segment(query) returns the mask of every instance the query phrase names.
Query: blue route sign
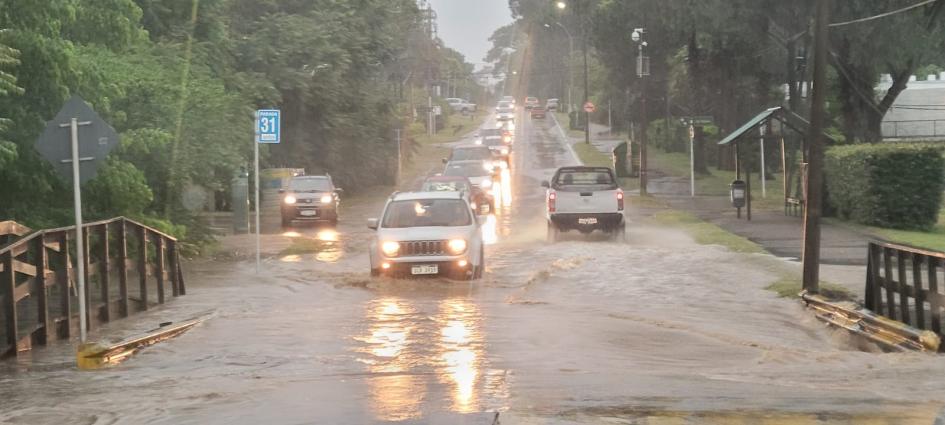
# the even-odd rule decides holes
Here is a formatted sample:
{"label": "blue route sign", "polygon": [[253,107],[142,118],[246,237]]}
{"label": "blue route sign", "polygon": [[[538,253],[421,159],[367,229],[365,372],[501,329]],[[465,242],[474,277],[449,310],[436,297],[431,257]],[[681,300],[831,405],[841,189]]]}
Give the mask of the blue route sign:
{"label": "blue route sign", "polygon": [[276,144],[280,143],[281,137],[281,114],[280,110],[258,110],[256,114],[256,142],[263,144]]}

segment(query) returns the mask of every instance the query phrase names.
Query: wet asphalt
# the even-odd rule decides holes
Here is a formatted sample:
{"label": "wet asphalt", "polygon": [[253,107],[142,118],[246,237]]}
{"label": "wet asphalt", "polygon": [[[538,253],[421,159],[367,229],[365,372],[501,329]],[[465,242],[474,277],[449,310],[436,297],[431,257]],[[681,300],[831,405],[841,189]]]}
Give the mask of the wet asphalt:
{"label": "wet asphalt", "polygon": [[[77,371],[73,365],[70,346],[61,344],[0,366],[0,424],[404,424],[767,423],[934,423],[945,401],[944,359],[924,354],[889,354],[865,351],[843,333],[825,328],[797,303],[763,289],[779,276],[747,255],[731,253],[720,247],[698,245],[680,231],[655,227],[628,211],[629,242],[616,244],[599,235],[571,235],[555,245],[545,242],[543,189],[538,185],[558,167],[578,161],[554,122],[519,117],[512,170],[502,177],[497,210],[482,227],[488,244],[486,278],[475,283],[433,279],[395,280],[369,277],[366,248],[371,236],[364,219],[378,215],[386,193],[349,200],[338,229],[298,228],[264,236],[264,262],[259,275],[249,260],[199,261],[187,265],[188,294],[160,308],[102,328],[92,336],[100,339],[152,328],[155,323],[207,314],[210,319],[179,338],[148,348],[120,365],[97,371]],[[303,239],[315,252],[293,253],[285,250]]]}

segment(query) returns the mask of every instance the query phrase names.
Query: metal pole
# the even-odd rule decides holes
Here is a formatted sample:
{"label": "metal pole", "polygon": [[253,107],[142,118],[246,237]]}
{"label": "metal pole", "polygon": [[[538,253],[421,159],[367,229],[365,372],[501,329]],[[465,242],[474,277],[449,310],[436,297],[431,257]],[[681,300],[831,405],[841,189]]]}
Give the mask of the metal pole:
{"label": "metal pole", "polygon": [[401,137],[401,129],[395,129],[395,139],[397,147],[397,167],[395,177],[395,185],[399,185],[401,183],[402,163],[403,158],[402,154]]}
{"label": "metal pole", "polygon": [[613,132],[612,125],[612,101],[608,100],[608,136],[612,136]]}
{"label": "metal pole", "polygon": [[[259,144],[255,137],[253,141],[254,149],[255,188],[255,238],[256,252],[255,256],[256,264],[256,273],[259,274],[260,269],[261,257],[260,251],[261,247],[260,209],[260,178],[259,155]],[[256,122],[259,122],[258,111],[256,114]]]}
{"label": "metal pole", "polygon": [[695,183],[694,160],[694,139],[695,131],[694,127],[690,124],[690,136],[689,140],[690,154],[690,179],[691,193],[691,197],[695,197]]}
{"label": "metal pole", "polygon": [[760,168],[761,175],[762,197],[766,199],[766,180],[765,157],[765,129],[764,125],[759,127],[761,137],[760,142],[760,157],[761,161]]}
{"label": "metal pole", "polygon": [[431,138],[434,134],[434,128],[432,102],[432,96],[428,96],[428,134]]}
{"label": "metal pole", "polygon": [[[647,168],[647,150],[648,136],[647,132],[648,128],[648,113],[646,104],[647,90],[645,70],[641,67],[640,77],[641,79],[641,122],[640,145],[640,192],[641,196],[647,196],[648,192],[647,187],[648,183]],[[643,59],[643,47],[642,40],[639,49],[639,55],[641,63]]]}
{"label": "metal pole", "polygon": [[820,238],[821,234],[820,227],[824,156],[822,132],[824,124],[827,58],[828,16],[831,4],[830,0],[819,0],[816,8],[813,84],[811,107],[810,128],[808,136],[809,163],[808,167],[807,190],[804,226],[804,239],[802,256],[803,268],[803,288],[810,293],[819,293]]}
{"label": "metal pole", "polygon": [[[582,107],[589,102],[589,88],[587,46],[587,33],[585,20],[583,16],[581,16],[582,35],[583,51],[584,84],[584,100]],[[585,143],[590,145],[590,129],[591,125],[590,120],[590,112],[585,109],[584,111],[585,115]]]}
{"label": "metal pole", "polygon": [[569,40],[569,74],[568,97],[568,108],[567,112],[570,113],[573,109],[574,105],[572,96],[573,84],[573,38],[569,32],[562,26],[565,30]]}
{"label": "metal pole", "polygon": [[81,193],[79,148],[78,141],[78,122],[77,118],[72,118],[70,123],[74,198],[74,202],[76,229],[77,286],[80,322],[80,343],[85,343],[86,339],[87,325],[87,312],[85,283],[85,242],[83,228],[83,223]]}

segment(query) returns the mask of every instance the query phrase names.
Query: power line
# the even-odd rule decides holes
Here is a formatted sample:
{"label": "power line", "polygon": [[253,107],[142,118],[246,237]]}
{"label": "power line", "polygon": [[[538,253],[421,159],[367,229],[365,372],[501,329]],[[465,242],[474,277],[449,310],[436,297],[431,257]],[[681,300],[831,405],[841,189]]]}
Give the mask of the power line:
{"label": "power line", "polygon": [[940,0],[926,0],[919,3],[906,7],[877,15],[852,20],[848,21],[828,24],[829,27],[839,27],[859,23],[870,21],[883,18],[908,11],[933,3]]}

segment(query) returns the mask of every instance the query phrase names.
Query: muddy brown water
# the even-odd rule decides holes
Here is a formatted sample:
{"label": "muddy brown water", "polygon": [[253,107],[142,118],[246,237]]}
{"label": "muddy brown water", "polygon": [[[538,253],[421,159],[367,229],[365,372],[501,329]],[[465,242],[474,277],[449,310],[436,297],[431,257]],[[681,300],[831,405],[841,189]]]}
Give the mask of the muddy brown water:
{"label": "muddy brown water", "polygon": [[[519,125],[514,170],[504,178],[498,210],[485,224],[488,263],[486,277],[477,283],[436,279],[394,280],[369,277],[366,249],[371,236],[364,219],[378,215],[384,195],[348,199],[342,222],[336,230],[302,227],[264,236],[264,264],[259,276],[248,259],[194,262],[188,265],[189,294],[155,310],[95,331],[93,337],[125,335],[153,327],[160,322],[210,313],[211,319],[176,339],[145,350],[120,365],[88,373],[74,369],[70,345],[60,344],[0,365],[0,424],[239,424],[494,423],[496,411],[502,424],[638,423],[642,424],[753,423],[934,423],[945,400],[945,359],[923,354],[887,354],[858,351],[846,335],[823,327],[795,301],[782,299],[763,289],[777,274],[721,247],[697,245],[679,231],[654,227],[630,213],[629,243],[612,243],[599,236],[572,236],[555,245],[545,242],[542,189],[537,185],[558,166],[575,160],[549,123]],[[236,237],[225,240],[226,249],[251,251],[252,238]],[[298,245],[313,247],[311,252],[286,253]]]}

